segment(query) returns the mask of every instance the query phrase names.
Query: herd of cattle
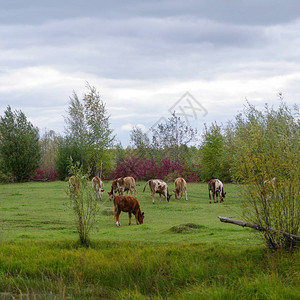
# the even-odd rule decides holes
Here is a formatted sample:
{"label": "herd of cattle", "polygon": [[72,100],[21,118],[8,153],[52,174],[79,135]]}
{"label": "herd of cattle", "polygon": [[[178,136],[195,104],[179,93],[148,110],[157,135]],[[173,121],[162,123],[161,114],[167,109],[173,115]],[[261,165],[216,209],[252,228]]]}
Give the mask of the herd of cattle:
{"label": "herd of cattle", "polygon": [[[111,190],[108,194],[111,201],[112,200],[114,204],[114,213],[116,220],[116,225],[120,227],[119,216],[121,211],[129,213],[129,225],[131,225],[131,213],[135,215],[137,225],[143,223],[144,216],[144,212],[141,212],[139,203],[136,197],[136,188],[135,179],[132,177],[122,177],[112,181]],[[160,203],[162,194],[168,203],[172,195],[169,192],[167,183],[160,179],[151,179],[146,182],[143,191],[144,193],[148,183],[151,192],[152,202],[154,205],[155,203],[154,197],[157,192],[160,197]],[[214,203],[218,202],[218,198],[223,203],[226,193],[224,192],[223,183],[218,179],[211,179],[208,184],[209,196],[209,200],[210,204],[212,196]],[[185,200],[187,201],[187,185],[185,180],[181,177],[174,180],[175,188],[173,191],[176,199],[180,198],[181,201],[184,192],[185,196]],[[103,187],[103,181],[98,177],[94,177],[91,181],[92,188],[96,199],[102,200],[104,190]],[[78,193],[80,186],[80,181],[74,176],[69,177],[69,185],[74,193]],[[127,196],[123,195],[127,191]],[[128,195],[130,191],[131,196]],[[131,195],[134,194],[134,197]]]}

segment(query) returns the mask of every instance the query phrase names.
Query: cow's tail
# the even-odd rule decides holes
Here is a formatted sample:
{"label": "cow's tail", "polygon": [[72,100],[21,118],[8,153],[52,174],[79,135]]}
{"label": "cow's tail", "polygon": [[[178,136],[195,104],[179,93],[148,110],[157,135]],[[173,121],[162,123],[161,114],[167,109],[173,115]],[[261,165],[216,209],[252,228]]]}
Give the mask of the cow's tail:
{"label": "cow's tail", "polygon": [[144,188],[143,191],[144,192],[147,186],[147,184],[152,180],[148,180],[146,183]]}

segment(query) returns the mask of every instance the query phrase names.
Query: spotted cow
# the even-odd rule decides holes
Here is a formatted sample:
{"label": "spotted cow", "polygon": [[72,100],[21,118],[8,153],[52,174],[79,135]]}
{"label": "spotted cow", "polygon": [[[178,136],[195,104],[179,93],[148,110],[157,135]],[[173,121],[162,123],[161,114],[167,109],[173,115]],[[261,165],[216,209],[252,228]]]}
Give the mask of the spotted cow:
{"label": "spotted cow", "polygon": [[[218,179],[211,179],[208,184],[209,194],[209,203],[211,203],[211,193],[213,197],[214,203],[218,202],[218,197],[220,198],[220,202],[223,202],[226,194],[226,192],[224,192],[223,185],[223,183]],[[215,199],[215,195],[216,197],[216,202]]]}
{"label": "spotted cow", "polygon": [[116,194],[123,195],[124,189],[124,178],[120,177],[120,178],[113,180],[111,188],[111,191],[109,192],[108,193],[110,200],[113,200]]}
{"label": "spotted cow", "polygon": [[95,200],[102,200],[103,193],[104,191],[103,186],[103,182],[98,176],[94,176],[91,181],[91,185],[95,195]]}
{"label": "spotted cow", "polygon": [[161,201],[161,195],[164,195],[167,202],[169,202],[170,199],[172,195],[169,194],[168,189],[167,183],[162,180],[158,179],[152,179],[147,181],[143,190],[143,192],[144,192],[149,182],[150,192],[151,190],[152,200],[153,204],[155,204],[155,200],[154,199],[155,193],[158,193],[160,196],[160,203]]}

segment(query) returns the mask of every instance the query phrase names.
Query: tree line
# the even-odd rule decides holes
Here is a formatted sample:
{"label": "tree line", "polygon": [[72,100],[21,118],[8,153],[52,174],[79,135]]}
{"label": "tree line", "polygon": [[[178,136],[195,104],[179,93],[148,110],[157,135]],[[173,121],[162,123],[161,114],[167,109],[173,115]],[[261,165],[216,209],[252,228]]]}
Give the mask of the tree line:
{"label": "tree line", "polygon": [[[9,105],[0,120],[0,181],[25,181],[35,176],[64,180],[69,176],[68,171],[69,160],[78,161],[83,168],[92,174],[112,179],[119,176],[123,176],[127,168],[137,180],[149,180],[147,172],[142,172],[142,166],[146,169],[159,170],[164,178],[171,178],[175,176],[190,176],[190,181],[208,181],[212,178],[218,178],[225,182],[243,182],[253,176],[262,180],[274,177],[277,169],[277,165],[285,161],[285,173],[292,170],[299,158],[299,111],[296,106],[291,109],[286,105],[281,96],[279,108],[275,109],[266,105],[262,112],[247,102],[243,111],[225,125],[214,123],[205,126],[201,134],[189,125],[173,112],[166,122],[159,124],[145,133],[138,127],[133,127],[130,134],[130,145],[124,148],[120,142],[118,143],[109,122],[110,117],[104,103],[96,89],[88,84],[87,91],[81,100],[74,91],[70,99],[67,114],[65,118],[65,134],[62,136],[49,129],[41,137],[37,128],[29,122],[23,112],[17,110],[13,111]],[[257,163],[256,171],[245,163],[249,161]],[[148,171],[149,176],[154,176],[153,172]]]}

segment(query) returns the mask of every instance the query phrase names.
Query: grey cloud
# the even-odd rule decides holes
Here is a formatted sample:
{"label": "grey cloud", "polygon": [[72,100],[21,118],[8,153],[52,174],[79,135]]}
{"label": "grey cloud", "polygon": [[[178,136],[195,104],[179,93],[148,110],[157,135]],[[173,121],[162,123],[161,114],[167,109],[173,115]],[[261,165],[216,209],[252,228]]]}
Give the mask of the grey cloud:
{"label": "grey cloud", "polygon": [[183,15],[188,17],[192,15],[201,18],[209,18],[221,22],[240,24],[262,25],[265,24],[276,24],[284,22],[289,22],[299,16],[300,9],[298,0],[250,0],[246,1],[234,0],[188,0],[184,1],[178,0],[162,0],[149,1],[131,0],[127,1],[117,0],[112,1],[102,0],[91,0],[87,1],[81,0],[58,0],[48,1],[32,0],[28,1],[16,0],[11,0],[1,3],[1,21],[7,23],[12,23],[16,22],[20,24],[32,23],[37,24],[51,19],[72,18],[83,16],[100,17],[104,15],[116,20],[120,17],[144,16],[147,17],[158,17],[163,18]]}

